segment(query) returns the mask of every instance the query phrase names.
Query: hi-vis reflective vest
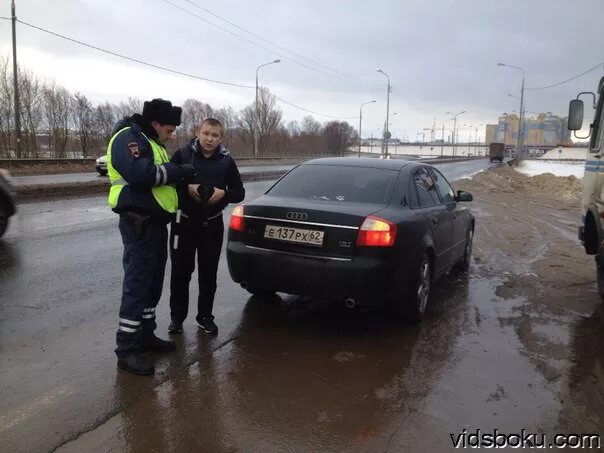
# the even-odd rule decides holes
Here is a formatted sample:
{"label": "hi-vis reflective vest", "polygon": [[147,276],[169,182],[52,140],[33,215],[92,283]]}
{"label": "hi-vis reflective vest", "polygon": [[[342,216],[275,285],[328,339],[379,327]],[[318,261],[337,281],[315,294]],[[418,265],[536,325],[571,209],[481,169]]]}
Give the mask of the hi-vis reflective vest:
{"label": "hi-vis reflective vest", "polygon": [[[129,126],[118,131],[111,139],[108,145],[107,152],[107,163],[108,173],[111,185],[108,199],[108,203],[113,210],[118,204],[119,196],[124,186],[128,184],[112,165],[111,158],[111,148],[116,137],[125,130],[130,129]],[[176,189],[171,185],[154,186],[151,191],[155,199],[162,209],[169,213],[175,213],[178,206],[178,199]],[[150,144],[153,152],[154,164],[159,166],[170,161],[164,148],[141,133]]]}

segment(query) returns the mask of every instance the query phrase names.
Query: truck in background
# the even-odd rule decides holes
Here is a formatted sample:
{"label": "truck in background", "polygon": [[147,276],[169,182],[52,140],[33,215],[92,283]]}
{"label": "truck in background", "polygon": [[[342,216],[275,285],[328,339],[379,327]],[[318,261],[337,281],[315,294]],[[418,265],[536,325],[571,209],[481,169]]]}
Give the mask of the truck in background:
{"label": "truck in background", "polygon": [[503,162],[505,151],[505,144],[503,143],[491,143],[489,146],[489,158],[490,162],[499,161],[499,162]]}
{"label": "truck in background", "polygon": [[[597,93],[589,92],[583,92],[570,102],[569,110],[568,125],[569,130],[574,131],[575,137],[582,139],[589,138],[589,154],[586,159],[583,181],[583,188],[581,208],[581,223],[579,229],[579,238],[584,247],[587,254],[595,256],[598,287],[600,295],[604,300],[604,233],[602,229],[602,220],[604,216],[604,160],[601,155],[604,151],[602,144],[602,133],[604,116],[602,111],[604,100],[604,77],[602,77],[597,88]],[[585,136],[578,136],[576,132],[582,129],[584,112],[584,105],[580,97],[584,95],[592,95],[592,105],[595,110],[594,118],[589,127],[589,133]]]}

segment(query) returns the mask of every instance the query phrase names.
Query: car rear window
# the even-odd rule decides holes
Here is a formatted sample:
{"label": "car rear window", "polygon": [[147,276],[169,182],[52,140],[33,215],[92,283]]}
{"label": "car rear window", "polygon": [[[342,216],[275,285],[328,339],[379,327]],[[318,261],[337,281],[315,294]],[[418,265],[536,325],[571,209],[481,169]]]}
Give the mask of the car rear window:
{"label": "car rear window", "polygon": [[387,202],[393,183],[399,171],[394,170],[338,165],[301,165],[293,170],[282,179],[269,191],[270,195],[283,197],[347,203],[362,203],[383,204]]}

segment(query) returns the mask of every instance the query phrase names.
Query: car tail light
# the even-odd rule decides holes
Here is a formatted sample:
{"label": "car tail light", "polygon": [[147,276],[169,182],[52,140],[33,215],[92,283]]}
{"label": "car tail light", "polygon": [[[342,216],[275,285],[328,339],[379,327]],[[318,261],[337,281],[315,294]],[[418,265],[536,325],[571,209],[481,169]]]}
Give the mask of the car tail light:
{"label": "car tail light", "polygon": [[229,228],[236,231],[245,232],[244,205],[239,205],[234,208],[230,219]]}
{"label": "car tail light", "polygon": [[361,226],[358,234],[357,243],[358,246],[382,247],[390,247],[394,245],[397,231],[397,225],[379,217],[370,216],[365,218]]}

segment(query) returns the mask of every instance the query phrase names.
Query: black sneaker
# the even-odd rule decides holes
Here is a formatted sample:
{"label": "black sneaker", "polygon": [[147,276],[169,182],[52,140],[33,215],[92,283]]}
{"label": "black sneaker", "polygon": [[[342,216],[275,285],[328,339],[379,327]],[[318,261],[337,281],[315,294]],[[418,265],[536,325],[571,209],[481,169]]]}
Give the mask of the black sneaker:
{"label": "black sneaker", "polygon": [[118,359],[117,366],[121,369],[134,374],[139,375],[153,375],[155,370],[153,365],[143,354],[139,353],[135,353]]}
{"label": "black sneaker", "polygon": [[143,338],[142,343],[142,351],[165,352],[172,352],[176,350],[176,346],[174,342],[167,340],[163,340],[159,338],[153,334]]}
{"label": "black sneaker", "polygon": [[218,330],[218,329],[217,325],[213,322],[213,317],[201,317],[203,318],[197,320],[199,326],[202,331],[207,334],[211,334],[213,335],[217,334]]}
{"label": "black sneaker", "polygon": [[168,332],[171,334],[179,334],[183,332],[183,323],[172,319],[168,328]]}

